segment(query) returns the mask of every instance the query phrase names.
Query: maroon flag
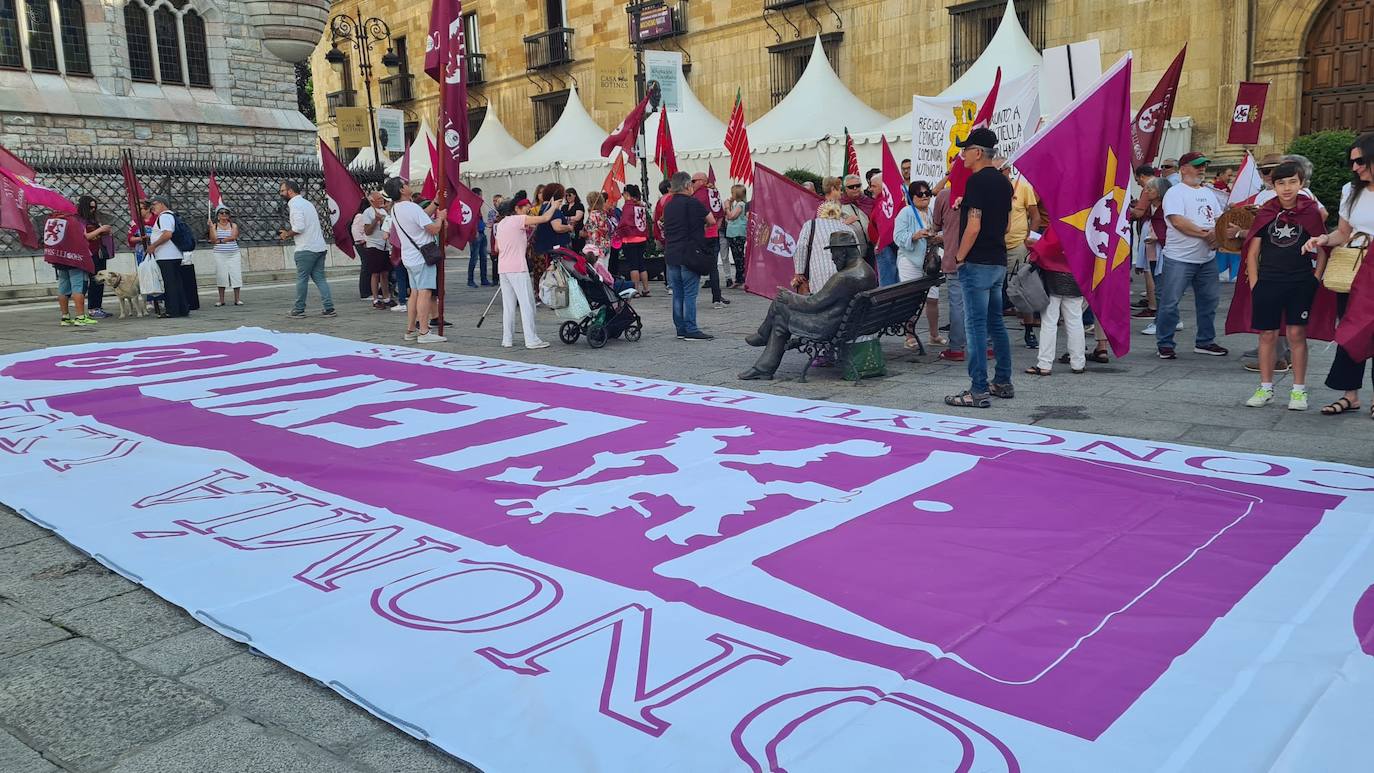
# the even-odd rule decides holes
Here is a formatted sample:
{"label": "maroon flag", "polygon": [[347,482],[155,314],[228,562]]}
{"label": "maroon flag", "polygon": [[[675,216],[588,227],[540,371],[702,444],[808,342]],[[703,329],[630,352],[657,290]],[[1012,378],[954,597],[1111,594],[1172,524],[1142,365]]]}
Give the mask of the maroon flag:
{"label": "maroon flag", "polygon": [[678,171],[677,161],[669,124],[667,110],[659,112],[660,120],[656,141],[654,161],[659,167],[664,177],[669,177]]}
{"label": "maroon flag", "polygon": [[882,141],[882,192],[873,209],[872,216],[878,238],[874,246],[875,251],[879,251],[892,243],[896,216],[900,207],[905,200],[900,169],[895,160],[884,135]]}
{"label": "maroon flag", "polygon": [[713,165],[708,162],[708,171],[707,180],[708,184],[713,185],[716,183],[716,176],[714,172]]}
{"label": "maroon flag", "polygon": [[422,185],[421,197],[426,200],[435,200],[437,193],[437,187],[434,176],[436,170],[438,166],[438,153],[437,148],[434,143],[427,140],[427,144],[430,158],[430,169],[425,178]]}
{"label": "maroon flag", "polygon": [[363,199],[363,191],[331,149],[321,139],[320,148],[323,166],[324,183],[334,243],[342,251],[352,257],[357,257],[351,233],[351,222]]}
{"label": "maroon flag", "polygon": [[[1131,58],[1128,53],[1059,116],[1012,154],[1009,160],[1037,189],[1063,247],[1069,267],[1118,358],[1130,350],[1130,231],[1126,218],[1126,192],[1131,180],[1130,97]],[[1065,153],[1063,148],[1074,148],[1077,152]]]}
{"label": "maroon flag", "polygon": [[126,201],[130,215],[130,246],[132,246],[136,236],[143,241],[146,247],[146,237],[143,230],[143,223],[139,205],[145,198],[144,192],[133,167],[131,152],[124,149],[121,153],[121,169],[126,195]]}
{"label": "maroon flag", "polygon": [[58,214],[48,218],[44,225],[43,234],[44,260],[48,263],[61,267],[78,269],[92,274],[96,272],[90,249],[90,242],[86,237],[85,226],[82,220],[74,215],[66,214]]}
{"label": "maroon flag", "polygon": [[1269,84],[1262,82],[1240,82],[1227,141],[1230,144],[1251,145],[1259,143],[1260,130]]}
{"label": "maroon flag", "polygon": [[466,246],[477,235],[477,219],[481,217],[483,199],[460,182],[454,182],[454,196],[448,207],[448,244],[460,249]]}
{"label": "maroon flag", "polygon": [[860,175],[860,170],[856,149],[851,136],[845,126],[845,164],[844,175]]}
{"label": "maroon flag", "polygon": [[36,173],[33,169],[0,145],[0,176],[6,177],[13,183],[23,188],[27,205],[44,207],[55,212],[71,214],[76,213],[76,206],[64,196],[58,192],[34,182]]}
{"label": "maroon flag", "polygon": [[39,242],[33,229],[33,224],[28,215],[28,206],[24,187],[4,175],[0,175],[0,230],[8,230],[16,232],[22,245],[30,249],[38,249]]}
{"label": "maroon flag", "polygon": [[436,178],[448,183],[447,190],[452,191],[452,184],[458,182],[460,162],[468,160],[469,130],[467,120],[467,75],[465,62],[466,56],[461,0],[432,0],[429,32],[426,43],[425,73],[437,82],[441,91],[439,123],[443,161],[442,175],[436,173]]}
{"label": "maroon flag", "polygon": [[737,87],[736,101],[728,122],[724,145],[731,158],[730,167],[731,178],[747,185],[753,181],[753,162],[747,134],[743,105],[740,92]]}
{"label": "maroon flag", "polygon": [[793,256],[798,249],[805,249],[797,242],[803,225],[814,218],[822,198],[762,164],[755,164],[754,194],[748,215],[746,257],[746,291],[772,299],[780,287],[787,287],[795,274]]}
{"label": "maroon flag", "polygon": [[[1000,66],[996,71],[993,84],[986,98],[981,106],[969,131],[979,128],[990,128],[1000,89],[1000,84],[1002,73]],[[956,156],[950,168],[948,179],[952,199],[956,201],[963,196],[967,180],[970,173],[963,163],[962,156]]]}
{"label": "maroon flag", "polygon": [[645,116],[649,99],[647,95],[630,112],[622,121],[615,131],[610,134],[600,147],[600,153],[602,157],[609,157],[618,146],[631,165],[637,164],[637,160],[633,150],[636,139],[640,132]]}
{"label": "maroon flag", "polygon": [[1177,91],[1186,54],[1186,43],[1143,104],[1131,125],[1132,145],[1132,167],[1139,166],[1152,160],[1157,155],[1163,134],[1163,127],[1172,116]]}

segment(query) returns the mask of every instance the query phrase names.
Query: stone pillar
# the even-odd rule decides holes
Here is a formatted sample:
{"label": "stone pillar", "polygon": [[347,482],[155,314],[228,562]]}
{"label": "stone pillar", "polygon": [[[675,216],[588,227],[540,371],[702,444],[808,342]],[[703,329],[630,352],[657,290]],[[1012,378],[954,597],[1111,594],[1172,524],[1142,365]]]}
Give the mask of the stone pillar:
{"label": "stone pillar", "polygon": [[1301,132],[1302,91],[1306,57],[1296,56],[1254,62],[1254,80],[1271,82],[1264,114],[1259,152],[1282,152],[1289,142]]}

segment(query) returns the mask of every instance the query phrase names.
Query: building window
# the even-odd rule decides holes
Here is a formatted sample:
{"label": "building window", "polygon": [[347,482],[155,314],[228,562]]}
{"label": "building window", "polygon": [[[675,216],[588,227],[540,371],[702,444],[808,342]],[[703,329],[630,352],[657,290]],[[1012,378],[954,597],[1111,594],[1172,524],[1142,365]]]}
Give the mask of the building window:
{"label": "building window", "polygon": [[470,12],[463,15],[463,23],[465,47],[465,53],[470,54],[481,53],[481,49],[477,15],[477,12]]}
{"label": "building window", "polygon": [[[771,46],[767,49],[770,54],[770,96],[774,105],[778,104],[793,88],[807,67],[816,39],[812,37]],[[836,68],[836,53],[843,34],[837,31],[820,35],[822,48],[832,68]]]}
{"label": "building window", "polygon": [[534,127],[536,140],[543,137],[556,123],[568,101],[570,91],[566,90],[538,95],[531,98],[533,109]]}
{"label": "building window", "polygon": [[131,77],[134,81],[202,87],[211,87],[206,25],[203,16],[185,0],[129,0],[124,9],[126,41],[129,55]]}
{"label": "building window", "polygon": [[[988,46],[1003,17],[1006,5],[1004,0],[978,0],[949,7],[951,24],[950,77],[952,81],[963,75]],[[1045,0],[1014,0],[1017,17],[1030,42],[1040,51],[1045,47]]]}
{"label": "building window", "polygon": [[25,4],[28,30],[28,47],[31,70],[35,72],[59,72],[50,5],[46,0],[26,0]]}
{"label": "building window", "polygon": [[0,0],[0,67],[14,69],[24,69],[19,30],[18,19],[17,0]]}
{"label": "building window", "polygon": [[399,61],[399,65],[397,70],[398,74],[409,74],[408,42],[406,36],[399,36],[394,38],[393,47]]}
{"label": "building window", "polygon": [[61,42],[66,75],[92,75],[89,52],[85,29],[84,11],[80,0],[58,0],[60,31]]}
{"label": "building window", "polygon": [[545,0],[546,10],[547,29],[556,29],[566,26],[566,19],[562,0]]}

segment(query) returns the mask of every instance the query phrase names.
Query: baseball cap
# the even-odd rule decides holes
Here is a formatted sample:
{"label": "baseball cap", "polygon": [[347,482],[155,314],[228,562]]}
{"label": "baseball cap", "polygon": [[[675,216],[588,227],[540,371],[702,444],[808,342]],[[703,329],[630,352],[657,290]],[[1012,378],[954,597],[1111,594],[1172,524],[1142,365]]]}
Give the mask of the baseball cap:
{"label": "baseball cap", "polygon": [[1202,166],[1209,163],[1209,159],[1200,152],[1194,151],[1184,154],[1179,160],[1180,166]]}
{"label": "baseball cap", "polygon": [[962,141],[956,142],[956,146],[961,148],[973,146],[996,149],[998,142],[997,135],[991,130],[987,128],[978,128],[971,131],[967,137]]}
{"label": "baseball cap", "polygon": [[531,201],[527,198],[522,198],[514,202],[513,206],[516,207],[531,206]]}

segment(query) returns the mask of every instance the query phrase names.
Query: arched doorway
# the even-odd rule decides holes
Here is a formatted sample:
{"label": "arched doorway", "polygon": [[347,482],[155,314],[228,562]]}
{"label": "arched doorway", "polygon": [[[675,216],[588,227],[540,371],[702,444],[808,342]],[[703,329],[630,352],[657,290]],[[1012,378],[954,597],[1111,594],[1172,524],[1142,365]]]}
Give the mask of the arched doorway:
{"label": "arched doorway", "polygon": [[1366,130],[1374,127],[1374,43],[1374,3],[1369,0],[1330,0],[1317,18],[1307,38],[1305,52],[1306,60],[1303,89],[1302,133],[1332,129]]}

